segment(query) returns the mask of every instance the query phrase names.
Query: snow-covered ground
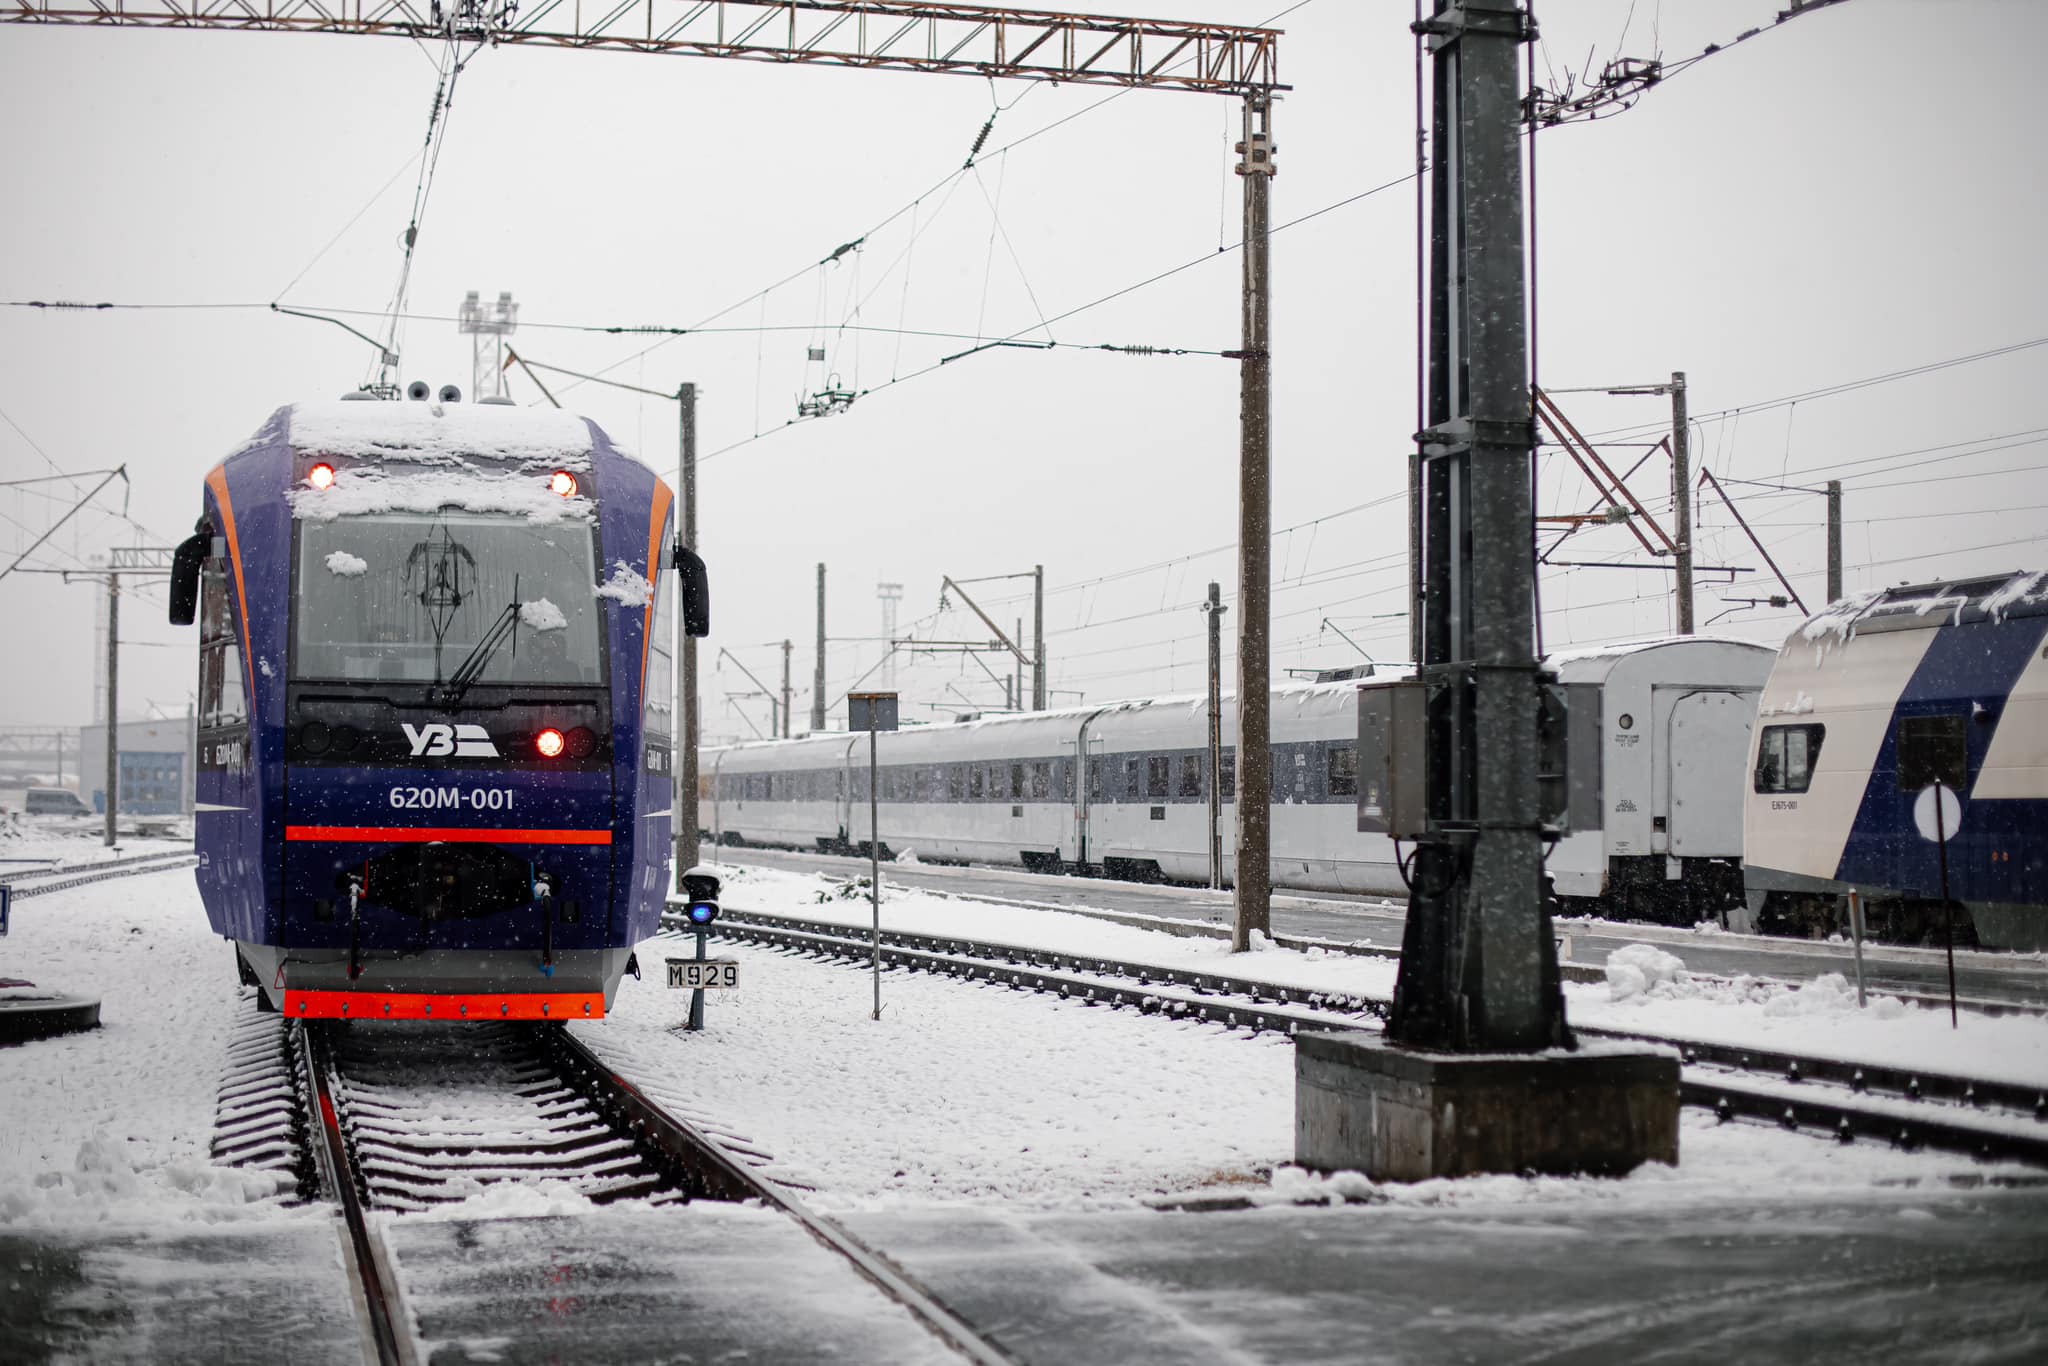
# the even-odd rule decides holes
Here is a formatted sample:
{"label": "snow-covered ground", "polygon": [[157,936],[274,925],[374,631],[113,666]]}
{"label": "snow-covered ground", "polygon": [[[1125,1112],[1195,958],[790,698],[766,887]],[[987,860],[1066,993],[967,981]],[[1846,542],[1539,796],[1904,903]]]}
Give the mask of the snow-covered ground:
{"label": "snow-covered ground", "polygon": [[[882,977],[883,1016],[873,1020],[870,977],[849,967],[737,946],[742,988],[711,995],[706,1031],[679,1032],[688,997],[661,985],[660,959],[689,952],[678,939],[642,946],[647,981],[624,983],[612,1018],[576,1029],[654,1093],[772,1155],[772,1172],[813,1189],[816,1204],[849,1211],[971,1205],[1086,1211],[1223,1186],[1265,1201],[1367,1191],[1356,1177],[1326,1181],[1291,1171],[1294,1054],[1287,1041],[892,971]],[[104,997],[101,1030],[0,1050],[0,1228],[213,1222],[279,1214],[273,1178],[213,1167],[206,1158],[225,1044],[242,1002],[227,946],[209,932],[188,869],[55,892],[18,905],[13,936],[0,941],[0,973]],[[1645,1170],[1623,1181],[1485,1180],[1372,1192],[1403,1204],[1761,1202],[1982,1172],[1963,1160],[1832,1143],[1687,1114],[1680,1168]],[[1967,1022],[1962,1040],[1946,1041],[1946,1021],[1904,1008],[1885,1020],[1830,1005],[1814,1014],[1775,1012],[1769,1000],[1686,997],[1678,984],[1604,1002],[1605,988],[1574,992],[1574,1019],[1754,1035],[1806,1051],[1854,1040],[1978,1070],[2042,1076],[2048,1024],[2025,1019]],[[1183,940],[1086,919],[903,892],[884,905],[886,922],[1236,971],[1345,991],[1385,991],[1391,984],[1386,963],[1269,948],[1236,962],[1210,941]],[[821,878],[728,868],[728,902],[864,922],[868,909]],[[533,1200],[503,1192],[480,1197],[474,1215],[557,1212],[580,1203],[555,1191]]]}
{"label": "snow-covered ground", "polygon": [[[1965,1015],[1953,1030],[1946,1013],[1878,995],[1859,1011],[1853,989],[1839,975],[1827,974],[1799,988],[1742,977],[1731,981],[1691,978],[1666,939],[1666,950],[1624,950],[1610,966],[1608,983],[1566,985],[1567,1013],[1573,1023],[1689,1039],[1722,1041],[1773,1050],[2048,1086],[2048,1018],[2019,1015],[1992,1017]],[[913,932],[960,935],[1031,947],[1221,973],[1310,990],[1385,997],[1392,993],[1396,966],[1391,959],[1322,950],[1294,951],[1265,943],[1249,955],[1232,955],[1222,940],[1175,937],[1051,909],[1015,909],[990,902],[892,886],[884,867],[883,926]],[[872,915],[863,879],[725,864],[715,868],[727,880],[723,899],[731,906],[867,926]]]}

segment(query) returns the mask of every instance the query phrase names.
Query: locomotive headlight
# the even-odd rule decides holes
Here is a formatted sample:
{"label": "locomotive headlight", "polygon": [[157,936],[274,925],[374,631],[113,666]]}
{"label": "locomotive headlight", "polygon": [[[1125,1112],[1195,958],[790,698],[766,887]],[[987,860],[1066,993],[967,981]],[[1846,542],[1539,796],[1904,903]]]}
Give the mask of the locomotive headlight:
{"label": "locomotive headlight", "polygon": [[540,731],[536,737],[535,742],[538,752],[544,757],[552,759],[561,755],[565,746],[565,738],[560,730],[550,727]]}
{"label": "locomotive headlight", "polygon": [[336,476],[334,468],[331,464],[323,462],[312,466],[307,475],[307,482],[315,489],[327,489],[334,484]]}
{"label": "locomotive headlight", "polygon": [[574,496],[578,490],[578,482],[573,474],[566,470],[556,470],[551,477],[549,485],[551,491],[565,498]]}

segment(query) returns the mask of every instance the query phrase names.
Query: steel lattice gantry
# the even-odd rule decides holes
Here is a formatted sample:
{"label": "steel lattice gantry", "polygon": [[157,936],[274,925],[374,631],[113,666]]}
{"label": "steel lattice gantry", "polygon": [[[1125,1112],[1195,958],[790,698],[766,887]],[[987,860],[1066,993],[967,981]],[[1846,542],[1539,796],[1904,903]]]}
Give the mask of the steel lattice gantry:
{"label": "steel lattice gantry", "polygon": [[0,0],[0,22],[103,26],[366,34],[421,39],[451,36],[500,43],[720,57],[1246,95],[1278,87],[1276,29],[898,0],[628,0],[587,4],[582,0],[539,0],[531,5],[462,3],[453,10],[412,0]]}

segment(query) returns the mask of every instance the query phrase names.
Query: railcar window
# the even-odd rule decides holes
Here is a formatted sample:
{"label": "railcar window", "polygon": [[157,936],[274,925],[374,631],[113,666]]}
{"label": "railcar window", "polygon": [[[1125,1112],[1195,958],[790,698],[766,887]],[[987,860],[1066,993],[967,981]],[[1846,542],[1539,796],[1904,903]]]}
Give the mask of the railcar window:
{"label": "railcar window", "polygon": [[1198,798],[1202,795],[1201,766],[1200,755],[1182,755],[1179,767],[1179,779],[1175,795],[1184,798]]}
{"label": "railcar window", "polygon": [[969,766],[967,770],[967,792],[969,800],[981,800],[984,794],[984,769],[978,764]]}
{"label": "railcar window", "polygon": [[1151,756],[1146,759],[1147,777],[1147,796],[1155,798],[1165,798],[1169,793],[1170,759],[1166,756]]}
{"label": "railcar window", "polygon": [[1226,799],[1234,799],[1236,794],[1236,758],[1234,749],[1226,748],[1222,754],[1221,796]]}
{"label": "railcar window", "polygon": [[946,799],[951,802],[959,802],[965,798],[967,785],[966,770],[960,764],[946,766]]}
{"label": "railcar window", "polygon": [[291,670],[295,678],[373,680],[427,683],[446,680],[502,619],[511,603],[523,604],[510,634],[487,658],[480,682],[594,684],[602,682],[603,607],[595,595],[594,536],[582,525],[534,526],[519,518],[445,512],[432,515],[349,516],[327,522],[297,521],[298,577]]}
{"label": "railcar window", "polygon": [[1008,791],[1011,800],[1015,801],[1024,799],[1026,791],[1025,767],[1021,762],[1009,765],[1009,784]]}
{"label": "railcar window", "polygon": [[1073,761],[1063,759],[1058,762],[1062,800],[1071,801],[1075,798],[1076,778]]}
{"label": "railcar window", "polygon": [[1357,761],[1355,747],[1348,745],[1336,745],[1328,751],[1328,792],[1331,797],[1356,795]]}
{"label": "railcar window", "polygon": [[1818,724],[1768,726],[1762,732],[1759,743],[1757,767],[1753,779],[1753,790],[1760,793],[1802,793],[1808,790],[1825,733],[1825,726]]}
{"label": "railcar window", "polygon": [[1140,764],[1138,759],[1130,758],[1125,761],[1125,799],[1137,801],[1141,796]]}
{"label": "railcar window", "polygon": [[1901,791],[1918,791],[1938,782],[1959,793],[1967,787],[1968,743],[1968,718],[1961,713],[1904,717],[1899,722],[1897,742],[1898,783]]}
{"label": "railcar window", "polygon": [[1100,800],[1104,798],[1103,762],[1098,759],[1089,762],[1087,766],[1088,780],[1088,792],[1091,800]]}
{"label": "railcar window", "polygon": [[1045,801],[1051,797],[1052,789],[1051,766],[1049,761],[1032,761],[1030,776],[1031,783],[1030,794],[1033,800]]}

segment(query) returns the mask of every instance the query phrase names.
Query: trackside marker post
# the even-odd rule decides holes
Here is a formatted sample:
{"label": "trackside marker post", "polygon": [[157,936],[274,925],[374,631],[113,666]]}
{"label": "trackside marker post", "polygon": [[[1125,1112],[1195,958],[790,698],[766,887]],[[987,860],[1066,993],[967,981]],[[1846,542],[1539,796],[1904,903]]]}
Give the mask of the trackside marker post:
{"label": "trackside marker post", "polygon": [[870,759],[869,774],[872,934],[873,1019],[878,1021],[881,1013],[880,977],[880,894],[879,857],[881,845],[878,827],[878,790],[877,733],[882,730],[895,731],[898,725],[898,694],[891,692],[848,693],[849,728],[856,733],[866,730],[870,737]]}

